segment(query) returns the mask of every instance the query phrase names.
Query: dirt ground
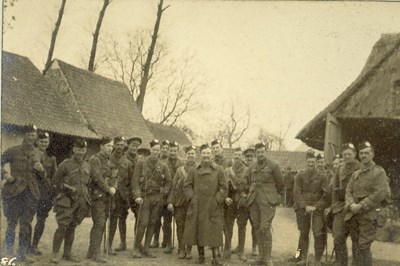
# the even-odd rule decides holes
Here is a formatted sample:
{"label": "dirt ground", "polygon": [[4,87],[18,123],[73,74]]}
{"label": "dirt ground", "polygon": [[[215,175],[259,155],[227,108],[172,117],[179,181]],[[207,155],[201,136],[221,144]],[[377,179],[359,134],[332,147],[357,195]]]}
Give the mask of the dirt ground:
{"label": "dirt ground", "polygon": [[[297,247],[298,233],[293,210],[289,208],[278,208],[273,223],[273,260],[276,265],[296,265],[285,262],[287,259],[292,256]],[[163,253],[161,248],[152,251],[158,257],[154,259],[141,258],[143,259],[132,259],[130,255],[133,244],[133,233],[134,217],[131,213],[128,217],[128,232],[128,250],[115,256],[109,256],[109,262],[105,265],[147,265],[151,266],[172,265],[185,265],[194,264],[197,257],[197,249],[194,247],[193,260],[179,260],[176,255],[167,255]],[[374,265],[385,266],[400,266],[400,245],[390,243],[374,242],[372,249],[374,260]],[[61,261],[58,265],[97,265],[97,263],[84,259],[86,255],[89,244],[89,235],[92,223],[91,219],[87,218],[77,229],[73,250],[74,254],[82,258],[81,263],[69,263],[65,261]],[[47,223],[45,231],[39,247],[43,251],[44,255],[36,257],[37,261],[33,265],[53,265],[49,263],[51,253],[52,239],[56,226],[54,213],[51,213]],[[250,225],[248,225],[245,251],[246,251],[248,258],[253,259],[250,255],[251,249],[251,240]],[[236,255],[232,255],[232,259],[225,262],[225,265],[247,265],[248,263],[241,262]],[[3,215],[1,216],[1,235],[3,240],[6,224]],[[328,260],[332,251],[332,238],[329,234],[328,245]],[[207,265],[211,265],[211,251],[206,250],[206,259]],[[119,242],[118,232],[114,242],[114,248],[118,246]],[[236,247],[237,241],[237,235],[234,237],[232,245]],[[347,245],[350,247],[350,240]],[[349,251],[351,257],[351,248]]]}

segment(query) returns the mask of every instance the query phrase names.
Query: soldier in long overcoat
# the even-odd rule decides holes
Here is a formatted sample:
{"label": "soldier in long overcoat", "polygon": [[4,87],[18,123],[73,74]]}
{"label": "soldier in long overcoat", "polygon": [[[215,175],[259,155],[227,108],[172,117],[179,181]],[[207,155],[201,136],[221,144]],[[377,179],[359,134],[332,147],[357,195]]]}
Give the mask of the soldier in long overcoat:
{"label": "soldier in long overcoat", "polygon": [[205,262],[204,251],[205,246],[212,247],[213,265],[222,265],[217,256],[217,249],[223,245],[223,205],[227,196],[227,184],[224,172],[222,168],[211,161],[211,148],[206,144],[200,147],[201,155],[201,163],[195,168],[190,169],[189,173],[184,185],[184,194],[189,203],[184,232],[183,244],[191,246],[197,245],[199,254],[198,263],[202,264]]}

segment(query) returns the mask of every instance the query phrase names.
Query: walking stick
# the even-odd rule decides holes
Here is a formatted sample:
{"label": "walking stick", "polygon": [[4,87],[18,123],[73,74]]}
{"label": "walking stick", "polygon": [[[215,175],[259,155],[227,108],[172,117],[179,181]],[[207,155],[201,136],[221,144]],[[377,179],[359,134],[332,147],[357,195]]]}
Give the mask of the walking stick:
{"label": "walking stick", "polygon": [[174,213],[172,213],[172,248],[175,248],[175,244],[174,246],[175,242],[175,220]]}
{"label": "walking stick", "polygon": [[326,230],[325,235],[325,251],[326,249],[325,256],[326,262],[328,262],[328,234]]}
{"label": "walking stick", "polygon": [[[311,234],[312,236],[313,220],[313,211],[311,211],[310,225],[309,236],[308,240],[310,244]],[[309,264],[309,253],[310,245],[309,243],[308,248],[306,260],[306,266],[310,265]]]}
{"label": "walking stick", "polygon": [[330,257],[329,264],[331,264],[333,257],[336,251],[335,250],[335,244],[334,246]]}

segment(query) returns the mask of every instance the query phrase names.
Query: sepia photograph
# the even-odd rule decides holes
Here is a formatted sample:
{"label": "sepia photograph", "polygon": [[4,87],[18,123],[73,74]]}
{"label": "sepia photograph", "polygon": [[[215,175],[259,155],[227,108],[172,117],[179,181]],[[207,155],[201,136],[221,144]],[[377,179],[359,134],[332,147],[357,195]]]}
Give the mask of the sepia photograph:
{"label": "sepia photograph", "polygon": [[193,265],[234,266],[245,265],[286,266],[400,266],[400,1],[244,0],[1,0],[1,82],[0,265],[116,265]]}

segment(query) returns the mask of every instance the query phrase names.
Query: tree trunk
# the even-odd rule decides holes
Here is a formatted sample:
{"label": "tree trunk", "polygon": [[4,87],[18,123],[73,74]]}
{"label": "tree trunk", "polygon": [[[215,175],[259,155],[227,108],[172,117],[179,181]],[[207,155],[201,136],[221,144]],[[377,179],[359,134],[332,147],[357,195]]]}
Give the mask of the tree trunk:
{"label": "tree trunk", "polygon": [[95,31],[93,35],[93,39],[88,68],[89,71],[94,72],[95,68],[94,67],[95,63],[95,59],[97,48],[98,39],[100,32],[101,27],[103,19],[105,15],[106,10],[110,2],[110,0],[104,0],[102,9],[101,9],[97,23]]}
{"label": "tree trunk", "polygon": [[143,109],[143,108],[146,91],[149,78],[149,74],[154,53],[158,36],[159,29],[161,20],[162,14],[169,6],[165,8],[163,8],[163,0],[160,0],[158,7],[156,22],[155,21],[154,30],[152,36],[151,44],[150,45],[147,56],[146,61],[143,67],[143,74],[139,87],[139,94],[136,100],[137,106],[141,113]]}
{"label": "tree trunk", "polygon": [[52,33],[52,35],[49,49],[47,58],[43,72],[44,75],[47,70],[48,70],[51,64],[52,59],[56,41],[57,36],[59,29],[60,28],[64,12],[64,9],[66,4],[66,0],[62,0],[61,6],[59,10],[59,14],[57,20],[55,24],[55,27]]}

